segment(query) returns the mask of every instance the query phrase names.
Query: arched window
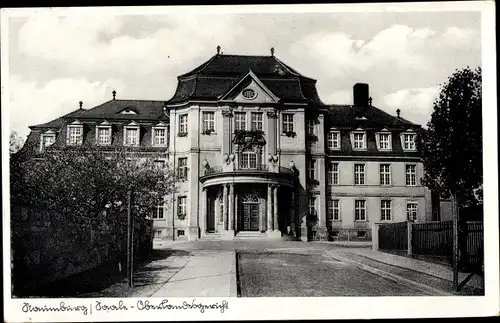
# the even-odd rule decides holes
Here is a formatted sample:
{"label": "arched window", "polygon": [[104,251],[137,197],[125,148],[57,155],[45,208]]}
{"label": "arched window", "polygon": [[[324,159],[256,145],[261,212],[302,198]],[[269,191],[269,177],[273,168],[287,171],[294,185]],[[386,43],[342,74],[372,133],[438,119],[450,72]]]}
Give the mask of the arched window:
{"label": "arched window", "polygon": [[241,200],[242,203],[259,203],[259,200],[256,194],[247,194],[243,196]]}

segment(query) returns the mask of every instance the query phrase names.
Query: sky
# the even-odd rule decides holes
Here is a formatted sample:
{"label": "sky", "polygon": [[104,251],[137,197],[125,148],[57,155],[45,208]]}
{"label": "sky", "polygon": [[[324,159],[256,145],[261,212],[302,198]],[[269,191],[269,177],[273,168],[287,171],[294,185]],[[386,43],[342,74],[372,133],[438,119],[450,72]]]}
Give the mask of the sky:
{"label": "sky", "polygon": [[316,79],[320,97],[324,103],[352,104],[352,86],[358,82],[368,83],[374,106],[392,114],[399,108],[402,117],[424,126],[430,119],[433,101],[439,92],[439,88],[456,69],[481,66],[480,12],[348,12],[276,13],[172,12],[165,11],[152,14],[134,15],[88,12],[63,16],[50,10],[37,10],[35,15],[27,17],[9,17],[9,65],[10,127],[24,138],[29,132],[28,126],[46,122],[77,109],[79,100],[87,110],[112,98],[112,91],[117,90],[117,99],[169,100],[175,91],[178,75],[188,72],[211,58],[216,52],[217,45],[221,45],[223,54],[256,55],[270,55],[270,48],[275,47],[275,56],[304,75]]}

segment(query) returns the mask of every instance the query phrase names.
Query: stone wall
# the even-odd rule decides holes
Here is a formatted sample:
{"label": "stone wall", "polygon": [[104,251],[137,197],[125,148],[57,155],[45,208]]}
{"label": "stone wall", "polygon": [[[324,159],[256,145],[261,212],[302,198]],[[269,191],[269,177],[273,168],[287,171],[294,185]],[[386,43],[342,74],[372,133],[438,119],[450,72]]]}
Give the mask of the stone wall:
{"label": "stone wall", "polygon": [[[13,295],[27,295],[31,291],[64,278],[103,266],[114,266],[118,267],[120,262],[122,270],[126,271],[127,219],[126,212],[105,212],[94,218],[85,218],[74,216],[70,214],[53,214],[27,207],[13,206],[11,210],[11,241],[12,279]],[[136,260],[144,259],[150,256],[152,248],[152,221],[136,217],[134,239],[134,256]]]}

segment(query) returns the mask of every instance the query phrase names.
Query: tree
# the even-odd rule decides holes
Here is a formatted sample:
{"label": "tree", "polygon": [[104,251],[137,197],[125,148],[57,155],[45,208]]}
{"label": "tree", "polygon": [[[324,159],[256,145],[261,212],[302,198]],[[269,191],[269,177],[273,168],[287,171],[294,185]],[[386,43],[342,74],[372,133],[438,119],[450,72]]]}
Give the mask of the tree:
{"label": "tree", "polygon": [[424,176],[424,184],[432,190],[436,191],[443,197],[447,197],[453,194],[456,198],[459,208],[468,208],[479,204],[482,199],[482,190],[483,176],[482,165],[483,161],[482,154],[482,94],[481,67],[472,70],[468,67],[455,72],[442,87],[439,95],[433,103],[434,108],[430,122],[427,124],[428,130],[423,132],[424,164],[426,172]]}
{"label": "tree", "polygon": [[22,147],[24,143],[24,141],[15,130],[10,133],[10,144],[9,153],[12,154],[13,154],[19,151]]}
{"label": "tree", "polygon": [[132,213],[143,217],[150,214],[152,209],[163,202],[164,196],[172,193],[175,189],[175,185],[173,173],[168,167],[159,167],[153,162],[153,158],[140,156],[138,152],[124,148],[119,148],[108,150],[92,145],[86,145],[81,147],[70,147],[60,150],[48,150],[40,155],[34,155],[29,153],[33,149],[26,149],[26,154],[17,154],[11,161],[11,198],[15,204],[28,205],[47,210],[77,216],[92,217],[97,216],[107,209],[111,208],[124,210],[127,205],[127,194],[130,189],[133,193]]}

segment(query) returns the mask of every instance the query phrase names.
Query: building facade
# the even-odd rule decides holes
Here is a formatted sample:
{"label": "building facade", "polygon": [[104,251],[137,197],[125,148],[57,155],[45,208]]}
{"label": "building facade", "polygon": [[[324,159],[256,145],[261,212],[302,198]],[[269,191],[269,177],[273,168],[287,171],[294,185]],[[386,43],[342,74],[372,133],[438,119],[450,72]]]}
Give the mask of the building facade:
{"label": "building facade", "polygon": [[178,77],[178,87],[169,101],[118,100],[113,92],[113,99],[93,109],[80,109],[45,124],[32,126],[28,141],[36,141],[40,150],[49,145],[78,145],[85,141],[95,141],[105,147],[116,145],[133,145],[146,156],[154,154],[157,163],[167,163],[176,170],[178,188],[176,193],[166,197],[167,202],[152,212],[157,239],[237,239],[241,237],[309,240],[318,239],[371,239],[371,223],[430,220],[432,215],[430,193],[421,183],[423,167],[417,136],[421,126],[397,116],[393,116],[373,106],[367,84],[359,83],[353,86],[353,105],[325,105],[318,96],[315,80],[302,75],[273,55],[267,56],[220,55],[219,48],[217,54],[199,67]]}

